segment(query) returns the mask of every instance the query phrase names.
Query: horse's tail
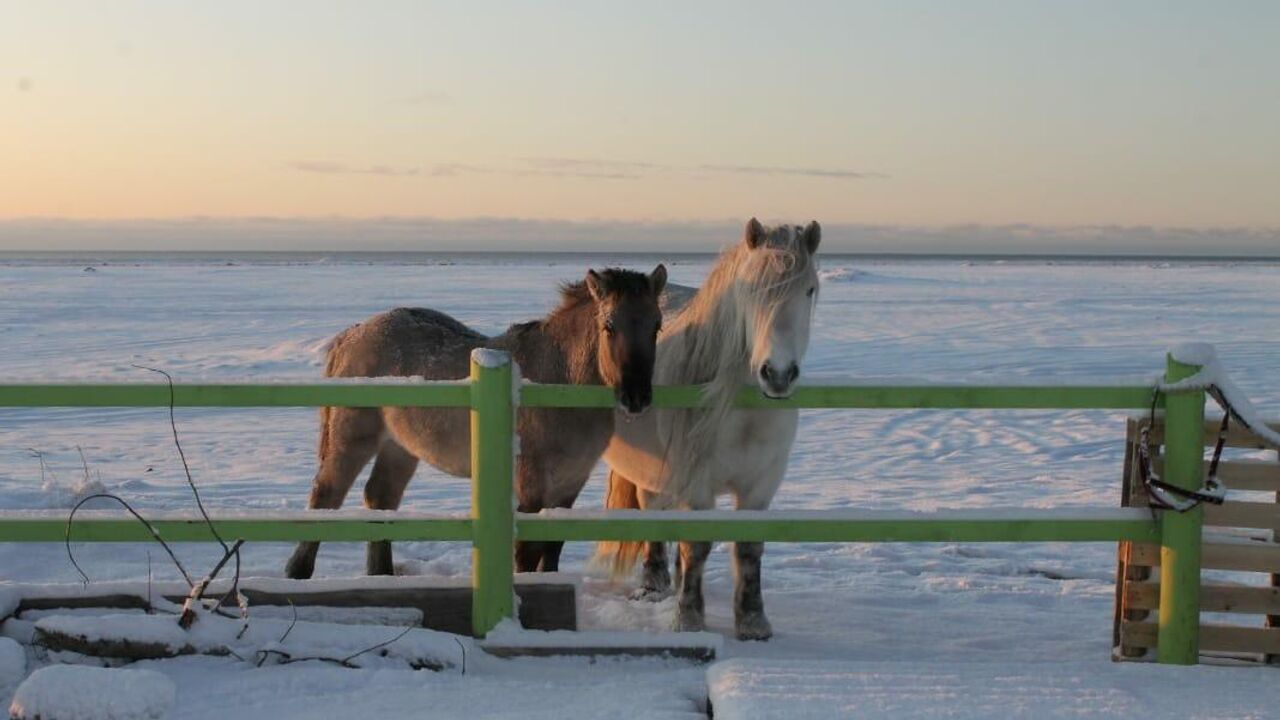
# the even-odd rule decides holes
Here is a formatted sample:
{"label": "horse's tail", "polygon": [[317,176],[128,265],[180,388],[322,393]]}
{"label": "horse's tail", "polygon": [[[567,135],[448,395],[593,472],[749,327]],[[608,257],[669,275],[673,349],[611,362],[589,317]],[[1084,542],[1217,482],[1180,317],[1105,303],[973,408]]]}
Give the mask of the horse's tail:
{"label": "horse's tail", "polygon": [[[320,433],[318,447],[318,458],[322,463],[328,457],[330,448],[330,425],[333,407],[323,406],[319,409],[320,421]],[[346,333],[345,330],[335,336],[322,347],[326,354],[326,363],[323,377],[329,378],[336,377],[338,369],[338,349]]]}
{"label": "horse's tail", "polygon": [[[615,580],[630,574],[644,549],[645,543],[641,541],[602,541],[597,544],[597,558],[601,560],[608,558],[611,578]],[[606,509],[640,509],[638,487],[616,471],[611,469],[608,476],[605,504]]]}

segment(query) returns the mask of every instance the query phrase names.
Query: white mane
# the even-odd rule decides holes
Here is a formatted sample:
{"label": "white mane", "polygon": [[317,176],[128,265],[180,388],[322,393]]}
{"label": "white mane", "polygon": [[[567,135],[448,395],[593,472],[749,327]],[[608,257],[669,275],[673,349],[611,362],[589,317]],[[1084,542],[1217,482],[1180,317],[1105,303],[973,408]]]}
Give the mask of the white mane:
{"label": "white mane", "polygon": [[665,493],[673,499],[686,498],[689,488],[701,486],[707,463],[716,444],[716,429],[730,410],[748,372],[752,349],[748,345],[748,322],[757,322],[762,333],[772,324],[773,314],[794,292],[806,292],[817,272],[799,227],[782,226],[765,230],[766,241],[753,250],[741,241],[724,251],[704,284],[684,308],[666,323],[661,342],[668,347],[659,352],[654,385],[701,384],[707,405],[699,409],[660,411],[659,423],[667,426],[662,434],[667,438],[666,464],[672,473]]}

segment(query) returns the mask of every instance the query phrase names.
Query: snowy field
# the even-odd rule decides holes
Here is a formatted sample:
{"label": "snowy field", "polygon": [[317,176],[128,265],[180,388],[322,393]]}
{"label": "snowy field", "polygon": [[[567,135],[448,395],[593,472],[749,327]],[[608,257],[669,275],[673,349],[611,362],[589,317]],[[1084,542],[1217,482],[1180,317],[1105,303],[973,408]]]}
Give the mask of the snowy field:
{"label": "snowy field", "polygon": [[[776,635],[768,644],[724,643],[727,662],[711,672],[711,692],[744,717],[1081,717],[1128,717],[1152,710],[1164,717],[1271,717],[1280,702],[1280,677],[1274,668],[1162,668],[1109,662],[1115,545],[869,545],[773,544],[764,560],[764,598]],[[1151,380],[1163,369],[1163,350],[1187,339],[1214,343],[1227,370],[1267,415],[1280,414],[1280,263],[861,261],[828,256],[806,373],[944,380],[1013,381]],[[0,261],[0,376],[7,381],[85,380],[155,382],[133,363],[168,370],[178,381],[308,379],[320,376],[324,341],[343,327],[396,305],[441,308],[488,334],[551,308],[556,282],[580,278],[592,259],[529,257],[435,263],[155,261],[100,265]],[[1125,414],[1109,412],[806,411],[788,475],[774,505],[784,509],[1051,507],[1118,504]],[[144,664],[177,682],[177,701],[169,717],[350,717],[354,712],[484,717],[697,717],[706,701],[705,668],[655,661],[477,661],[465,676],[300,664],[255,670],[231,659],[200,658]],[[0,410],[0,509],[57,509],[99,486],[122,495],[144,512],[193,510],[164,409]],[[304,509],[315,462],[316,418],[313,410],[179,409],[179,430],[197,483],[211,509]],[[584,577],[578,613],[584,628],[665,629],[674,602],[642,603],[584,568],[591,547],[573,543],[562,567]],[[157,578],[177,579],[160,551],[143,545],[79,545],[76,556],[94,580],[147,578],[149,556]],[[60,545],[0,545],[0,580],[70,584],[79,580]],[[395,555],[402,573],[449,577],[469,575],[469,548],[447,543],[400,543]],[[423,465],[405,497],[405,509],[459,512],[469,507],[469,485]],[[706,572],[709,630],[732,635],[731,584],[727,548],[717,545]],[[330,544],[321,548],[318,575],[351,576],[363,572],[363,546]],[[245,546],[245,575],[279,576],[289,547],[261,544]],[[697,285],[710,267],[709,258],[669,261],[672,281]],[[212,547],[190,544],[177,548],[191,568],[209,568],[216,559]],[[600,507],[604,475],[598,471],[579,506]],[[93,479],[86,487],[77,448],[82,449]],[[648,271],[660,257],[628,261]],[[0,676],[0,703],[11,691]]]}

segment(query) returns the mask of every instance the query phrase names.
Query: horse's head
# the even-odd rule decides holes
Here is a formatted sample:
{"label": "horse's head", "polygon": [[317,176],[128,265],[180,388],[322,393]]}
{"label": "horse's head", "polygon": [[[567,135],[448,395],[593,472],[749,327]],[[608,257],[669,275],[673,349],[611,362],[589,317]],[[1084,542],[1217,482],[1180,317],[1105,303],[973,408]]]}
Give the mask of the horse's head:
{"label": "horse's head", "polygon": [[659,297],[666,283],[667,274],[664,266],[660,264],[649,274],[610,268],[600,272],[589,270],[585,282],[596,307],[595,319],[598,336],[598,371],[603,382],[614,389],[618,408],[629,416],[646,411],[652,400],[652,382],[656,352],[656,342],[662,319]]}
{"label": "horse's head", "polygon": [[803,227],[787,225],[766,228],[753,217],[746,225],[743,241],[746,255],[738,270],[740,296],[746,324],[746,339],[750,353],[750,371],[765,396],[778,399],[788,397],[793,391],[809,342],[811,321],[818,290],[817,266],[814,256],[820,243],[821,229],[816,220]]}

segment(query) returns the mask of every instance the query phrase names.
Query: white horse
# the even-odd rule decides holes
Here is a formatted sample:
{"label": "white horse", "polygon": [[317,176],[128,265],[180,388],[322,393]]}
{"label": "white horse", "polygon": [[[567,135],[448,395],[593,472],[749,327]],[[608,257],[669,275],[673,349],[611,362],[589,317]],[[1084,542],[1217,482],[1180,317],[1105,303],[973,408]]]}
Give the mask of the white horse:
{"label": "white horse", "polygon": [[[797,429],[798,411],[791,409],[760,411],[733,408],[734,398],[744,382],[757,384],[765,396],[776,399],[790,396],[807,349],[818,286],[815,254],[820,241],[820,225],[764,227],[754,217],[746,226],[743,241],[724,251],[701,289],[691,296],[669,285],[664,329],[659,339],[654,384],[704,384],[705,408],[655,410],[628,423],[619,423],[603,457],[610,467],[607,508],[712,509],[717,495],[733,494],[738,509],[767,510],[782,480]],[[740,639],[765,640],[773,634],[763,608],[759,569],[764,543],[739,542],[734,544],[736,634]],[[673,628],[683,631],[703,630],[705,623],[702,577],[710,542],[681,542],[677,562],[678,608]],[[641,594],[660,597],[671,590],[664,543],[600,543],[599,554],[612,557],[615,576],[629,571],[647,545]]]}

